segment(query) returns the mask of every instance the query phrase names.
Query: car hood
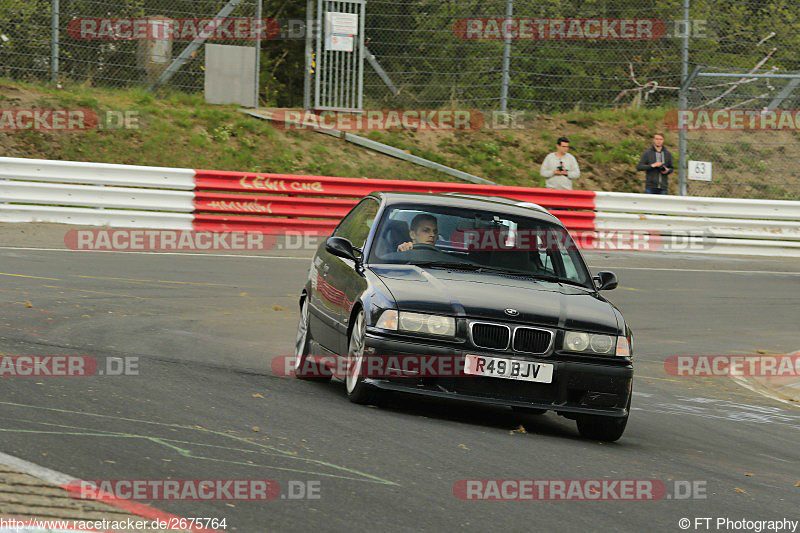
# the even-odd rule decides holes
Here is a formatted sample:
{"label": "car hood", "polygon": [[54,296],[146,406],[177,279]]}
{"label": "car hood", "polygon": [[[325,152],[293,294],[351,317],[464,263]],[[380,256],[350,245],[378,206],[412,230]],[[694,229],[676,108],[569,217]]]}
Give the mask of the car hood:
{"label": "car hood", "polygon": [[[620,327],[612,305],[587,289],[508,275],[421,268],[413,265],[371,266],[371,271],[379,277],[390,291],[400,310],[518,323],[613,334],[618,334]],[[515,309],[520,313],[516,316],[508,316],[505,309]]]}

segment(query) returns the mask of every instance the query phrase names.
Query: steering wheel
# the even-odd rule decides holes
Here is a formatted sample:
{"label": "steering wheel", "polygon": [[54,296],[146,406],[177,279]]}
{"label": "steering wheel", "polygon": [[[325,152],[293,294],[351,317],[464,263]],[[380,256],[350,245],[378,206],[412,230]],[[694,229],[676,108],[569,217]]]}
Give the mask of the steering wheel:
{"label": "steering wheel", "polygon": [[435,246],[425,243],[414,243],[412,249],[428,250],[439,251]]}

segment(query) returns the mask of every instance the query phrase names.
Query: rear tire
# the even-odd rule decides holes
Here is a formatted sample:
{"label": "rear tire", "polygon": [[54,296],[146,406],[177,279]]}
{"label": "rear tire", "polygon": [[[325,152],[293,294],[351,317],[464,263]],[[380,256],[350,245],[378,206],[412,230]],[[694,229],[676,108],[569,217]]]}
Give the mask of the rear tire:
{"label": "rear tire", "polygon": [[328,382],[332,379],[328,369],[314,361],[308,359],[312,340],[310,332],[310,316],[308,302],[308,297],[305,297],[301,306],[301,314],[298,326],[296,339],[295,362],[295,376],[299,379],[317,382]]}
{"label": "rear tire", "polygon": [[365,314],[362,308],[357,314],[353,324],[348,343],[348,361],[347,374],[345,382],[347,396],[350,401],[357,404],[376,404],[380,395],[376,389],[366,384],[361,374],[362,367],[364,362],[364,354],[366,331],[366,327]]}

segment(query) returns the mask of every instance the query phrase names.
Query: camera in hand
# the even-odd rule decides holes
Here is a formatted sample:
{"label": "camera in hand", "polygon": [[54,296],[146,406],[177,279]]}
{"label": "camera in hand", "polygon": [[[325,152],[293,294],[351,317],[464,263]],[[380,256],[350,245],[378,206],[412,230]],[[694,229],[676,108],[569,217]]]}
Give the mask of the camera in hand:
{"label": "camera in hand", "polygon": [[559,166],[557,170],[561,171],[561,172],[565,171],[565,170],[564,166],[563,161],[559,163]]}

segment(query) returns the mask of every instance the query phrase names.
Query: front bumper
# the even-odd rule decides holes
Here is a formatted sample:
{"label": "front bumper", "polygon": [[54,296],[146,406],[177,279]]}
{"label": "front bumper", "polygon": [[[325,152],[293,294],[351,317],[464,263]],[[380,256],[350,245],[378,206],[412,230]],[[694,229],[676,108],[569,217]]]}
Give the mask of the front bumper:
{"label": "front bumper", "polygon": [[470,354],[522,359],[554,365],[553,382],[548,384],[481,376],[459,377],[407,377],[367,378],[366,383],[379,389],[401,393],[484,404],[552,410],[569,418],[584,414],[618,417],[626,417],[632,388],[633,367],[630,361],[613,360],[606,363],[594,358],[590,361],[573,361],[561,360],[556,356],[547,357],[525,356],[509,353],[491,353],[462,347],[446,346],[414,340],[403,340],[384,337],[367,331],[366,348],[370,353],[385,356],[416,355],[464,356]]}

